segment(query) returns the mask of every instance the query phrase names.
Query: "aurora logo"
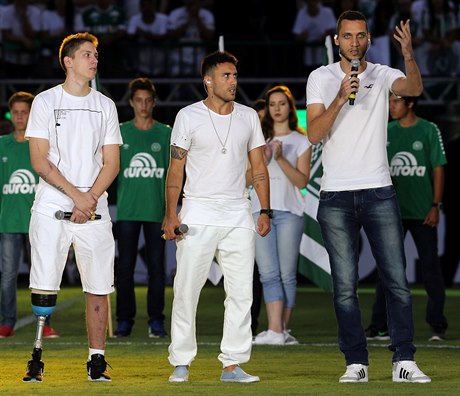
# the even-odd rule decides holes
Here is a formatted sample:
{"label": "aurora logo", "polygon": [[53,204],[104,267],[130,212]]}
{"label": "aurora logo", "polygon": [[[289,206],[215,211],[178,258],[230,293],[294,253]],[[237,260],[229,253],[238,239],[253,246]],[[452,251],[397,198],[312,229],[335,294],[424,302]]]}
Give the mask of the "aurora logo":
{"label": "aurora logo", "polygon": [[164,174],[165,170],[164,168],[158,168],[155,159],[148,153],[137,153],[131,160],[128,168],[123,171],[123,176],[126,178],[162,178]]}
{"label": "aurora logo", "polygon": [[409,152],[403,151],[395,154],[395,156],[391,159],[390,164],[390,172],[391,176],[416,176],[421,177],[425,175],[426,167],[417,165],[417,161],[414,155]]}
{"label": "aurora logo", "polygon": [[34,194],[35,192],[36,186],[34,174],[30,171],[26,169],[18,169],[10,176],[9,183],[3,185],[2,192],[4,195],[13,194]]}

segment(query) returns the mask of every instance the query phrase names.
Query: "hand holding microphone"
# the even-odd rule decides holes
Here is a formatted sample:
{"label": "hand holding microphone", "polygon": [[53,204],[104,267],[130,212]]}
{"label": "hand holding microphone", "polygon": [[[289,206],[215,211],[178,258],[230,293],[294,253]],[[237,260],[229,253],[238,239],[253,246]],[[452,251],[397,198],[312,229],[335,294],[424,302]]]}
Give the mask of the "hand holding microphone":
{"label": "hand holding microphone", "polygon": [[[59,210],[55,212],[55,218],[59,220],[70,220],[71,216],[72,216],[72,212],[65,212],[61,210]],[[89,219],[91,221],[97,220],[101,219],[101,215],[93,213]]]}
{"label": "hand holding microphone", "polygon": [[[175,235],[181,235],[187,233],[189,228],[188,227],[186,224],[180,224],[178,228],[177,226],[174,230]],[[162,237],[165,240],[167,240],[167,238],[165,234],[163,234]]]}
{"label": "hand holding microphone", "polygon": [[[358,71],[360,64],[360,60],[358,59],[354,59],[352,60],[351,61],[351,71]],[[349,94],[349,105],[354,105],[354,102],[356,98],[356,91]],[[357,77],[357,73],[351,75],[352,78],[356,78]]]}

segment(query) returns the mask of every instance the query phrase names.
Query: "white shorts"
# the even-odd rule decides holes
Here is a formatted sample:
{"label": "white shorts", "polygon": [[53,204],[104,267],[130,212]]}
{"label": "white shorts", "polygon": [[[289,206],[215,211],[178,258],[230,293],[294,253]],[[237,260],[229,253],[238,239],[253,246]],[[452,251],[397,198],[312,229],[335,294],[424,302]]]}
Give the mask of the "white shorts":
{"label": "white shorts", "polygon": [[114,291],[114,269],[115,247],[111,221],[89,221],[84,224],[76,224],[66,220],[59,220],[32,210],[29,232],[31,247],[31,255],[30,288],[45,290],[59,290],[69,251],[70,246],[73,245],[75,252],[75,256],[84,292],[99,295],[105,295]]}

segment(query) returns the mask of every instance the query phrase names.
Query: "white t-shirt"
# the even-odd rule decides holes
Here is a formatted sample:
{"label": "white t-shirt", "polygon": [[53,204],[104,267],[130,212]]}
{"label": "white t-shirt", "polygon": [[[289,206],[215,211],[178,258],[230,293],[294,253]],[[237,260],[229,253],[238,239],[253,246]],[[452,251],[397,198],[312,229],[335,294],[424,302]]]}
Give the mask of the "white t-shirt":
{"label": "white t-shirt", "polygon": [[[139,65],[136,67],[142,72],[156,76],[165,72],[166,54],[166,48],[156,47],[154,42],[151,41],[144,38],[140,38],[137,43],[140,44],[138,56]],[[142,20],[142,14],[135,15],[129,20],[127,34],[133,36],[136,34],[137,29],[157,35],[166,37],[168,29],[168,16],[157,12],[153,23],[147,24]]]}
{"label": "white t-shirt", "polygon": [[[323,39],[325,33],[329,30],[335,31],[336,27],[336,19],[333,11],[330,7],[320,6],[319,9],[319,13],[315,16],[308,15],[308,7],[304,5],[298,12],[293,26],[292,33],[296,35],[302,34],[306,29],[308,32],[308,36],[305,42],[307,43],[313,43]],[[318,65],[323,63],[324,52],[324,48],[322,45],[315,48],[313,47],[306,47],[304,51],[304,65]]]}
{"label": "white t-shirt", "polygon": [[[367,62],[367,68],[363,73],[359,74],[360,84],[354,105],[345,104],[340,111],[329,134],[324,139],[324,145],[322,153],[323,174],[321,182],[321,190],[332,191],[340,191],[375,188],[391,185],[386,149],[389,100],[390,89],[394,81],[404,75],[401,71],[383,65]],[[307,105],[314,103],[322,103],[327,109],[337,95],[341,82],[345,75],[338,62],[331,65],[321,67],[312,72],[309,76],[307,84]]]}
{"label": "white t-shirt", "polygon": [[[52,36],[56,36],[60,34],[64,31],[65,27],[65,22],[64,17],[61,17],[56,11],[52,10],[43,10],[41,17],[42,30],[48,32]],[[73,30],[76,32],[84,31],[84,27],[81,14],[79,13],[75,13]]]}
{"label": "white t-shirt", "polygon": [[[89,94],[83,97],[73,96],[64,91],[62,85],[58,85],[37,95],[33,101],[26,131],[26,137],[42,138],[49,141],[48,159],[55,165],[67,180],[81,191],[89,191],[103,167],[102,149],[104,145],[115,144],[122,145],[122,140],[119,125],[117,110],[113,101],[98,91],[91,90]],[[32,210],[54,217],[55,210],[71,211],[74,206],[73,200],[40,178]],[[108,211],[107,198],[107,192],[99,198],[96,212],[102,215],[102,219],[110,219]]]}
{"label": "white t-shirt", "polygon": [[[254,225],[251,213],[251,204],[245,193],[245,176],[248,163],[248,153],[252,150],[265,144],[258,116],[255,110],[235,102],[231,115],[220,115],[209,110],[201,100],[182,109],[178,113],[172,130],[171,145],[179,147],[188,151],[186,163],[186,180],[184,188],[184,197],[180,214],[181,221],[187,224],[194,224],[249,228],[254,230]],[[222,143],[226,141],[226,153],[222,154]],[[221,142],[217,137],[218,132]]]}
{"label": "white t-shirt", "polygon": [[[14,4],[3,7],[0,25],[2,30],[10,30],[13,36],[25,37],[24,27],[20,17],[16,11],[16,8]],[[4,61],[20,65],[29,65],[33,63],[35,59],[34,53],[24,50],[18,51],[10,48],[9,43],[4,43],[5,47],[3,50]],[[39,38],[39,34],[42,30],[41,23],[41,12],[40,8],[33,5],[27,5],[26,11],[26,15],[32,30],[36,35],[37,39]]]}
{"label": "white t-shirt", "polygon": [[[286,211],[301,216],[304,209],[304,197],[301,192],[288,178],[281,168],[276,160],[272,157],[267,165],[270,179],[270,207],[275,210]],[[283,146],[283,157],[294,167],[296,167],[298,159],[307,151],[311,144],[305,135],[293,130],[290,134],[282,136],[277,136],[272,140],[278,140],[282,142]],[[256,192],[251,188],[250,197],[252,204],[252,213],[260,212],[261,207]]]}
{"label": "white t-shirt", "polygon": [[[202,47],[197,45],[191,47],[183,46],[178,50],[173,48],[170,52],[171,69],[170,72],[173,77],[179,74],[188,75],[195,75],[200,73],[200,67],[202,58],[206,55],[206,50]],[[188,23],[189,17],[189,13],[186,6],[172,10],[168,18],[168,31],[174,30]],[[179,43],[202,43],[202,41],[196,20],[188,26],[183,36],[178,39]],[[205,27],[210,30],[215,30],[215,19],[212,12],[204,8],[199,9],[198,16]]]}

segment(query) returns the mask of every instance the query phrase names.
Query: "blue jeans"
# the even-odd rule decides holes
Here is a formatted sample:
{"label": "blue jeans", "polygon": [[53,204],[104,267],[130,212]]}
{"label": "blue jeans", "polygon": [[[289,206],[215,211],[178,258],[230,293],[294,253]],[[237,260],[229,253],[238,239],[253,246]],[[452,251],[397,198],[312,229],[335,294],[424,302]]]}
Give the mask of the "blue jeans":
{"label": "blue jeans", "polygon": [[[417,249],[423,282],[428,298],[426,308],[426,321],[435,332],[443,333],[448,327],[447,319],[444,315],[445,295],[445,287],[440,262],[438,255],[438,245],[437,228],[423,224],[423,220],[402,219],[404,234],[410,231]],[[375,300],[372,311],[372,317],[371,324],[379,328],[386,325],[387,320],[385,296],[381,282],[377,280]]]}
{"label": "blue jeans", "polygon": [[[299,250],[303,227],[303,217],[284,211],[274,210],[270,233],[265,238],[257,234],[255,246],[256,246],[255,255],[260,275],[260,279],[263,286],[264,302],[269,303],[275,301],[283,301],[286,308],[293,308],[295,305],[297,281],[297,273]],[[259,214],[253,215],[256,225]]]}
{"label": "blue jeans", "polygon": [[338,324],[339,349],[344,353],[347,365],[354,363],[368,365],[368,354],[365,333],[363,328],[357,292],[359,277],[358,271],[360,230],[363,228],[368,238],[370,246],[378,268],[386,295],[388,310],[388,325],[391,342],[390,348],[393,352],[392,362],[403,360],[414,360],[412,299],[405,272],[404,240],[399,208],[393,185],[380,188],[351,191],[330,192],[322,191],[317,215],[326,249],[330,260],[334,294],[333,300]]}
{"label": "blue jeans", "polygon": [[162,237],[161,223],[151,222],[129,221],[117,221],[117,230],[118,258],[115,267],[116,305],[116,313],[117,321],[129,321],[133,325],[136,314],[136,307],[134,275],[138,252],[138,244],[140,232],[142,227],[144,235],[145,244],[142,257],[148,272],[147,311],[149,318],[149,322],[156,320],[163,320],[164,316],[163,312],[165,303],[165,263],[164,259],[165,245],[165,241]]}
{"label": "blue jeans", "polygon": [[1,306],[2,324],[14,328],[17,318],[17,301],[16,297],[17,291],[17,278],[20,265],[21,253],[23,249],[25,240],[28,238],[28,234],[22,233],[5,233],[0,235],[0,248],[2,265],[1,284]]}

